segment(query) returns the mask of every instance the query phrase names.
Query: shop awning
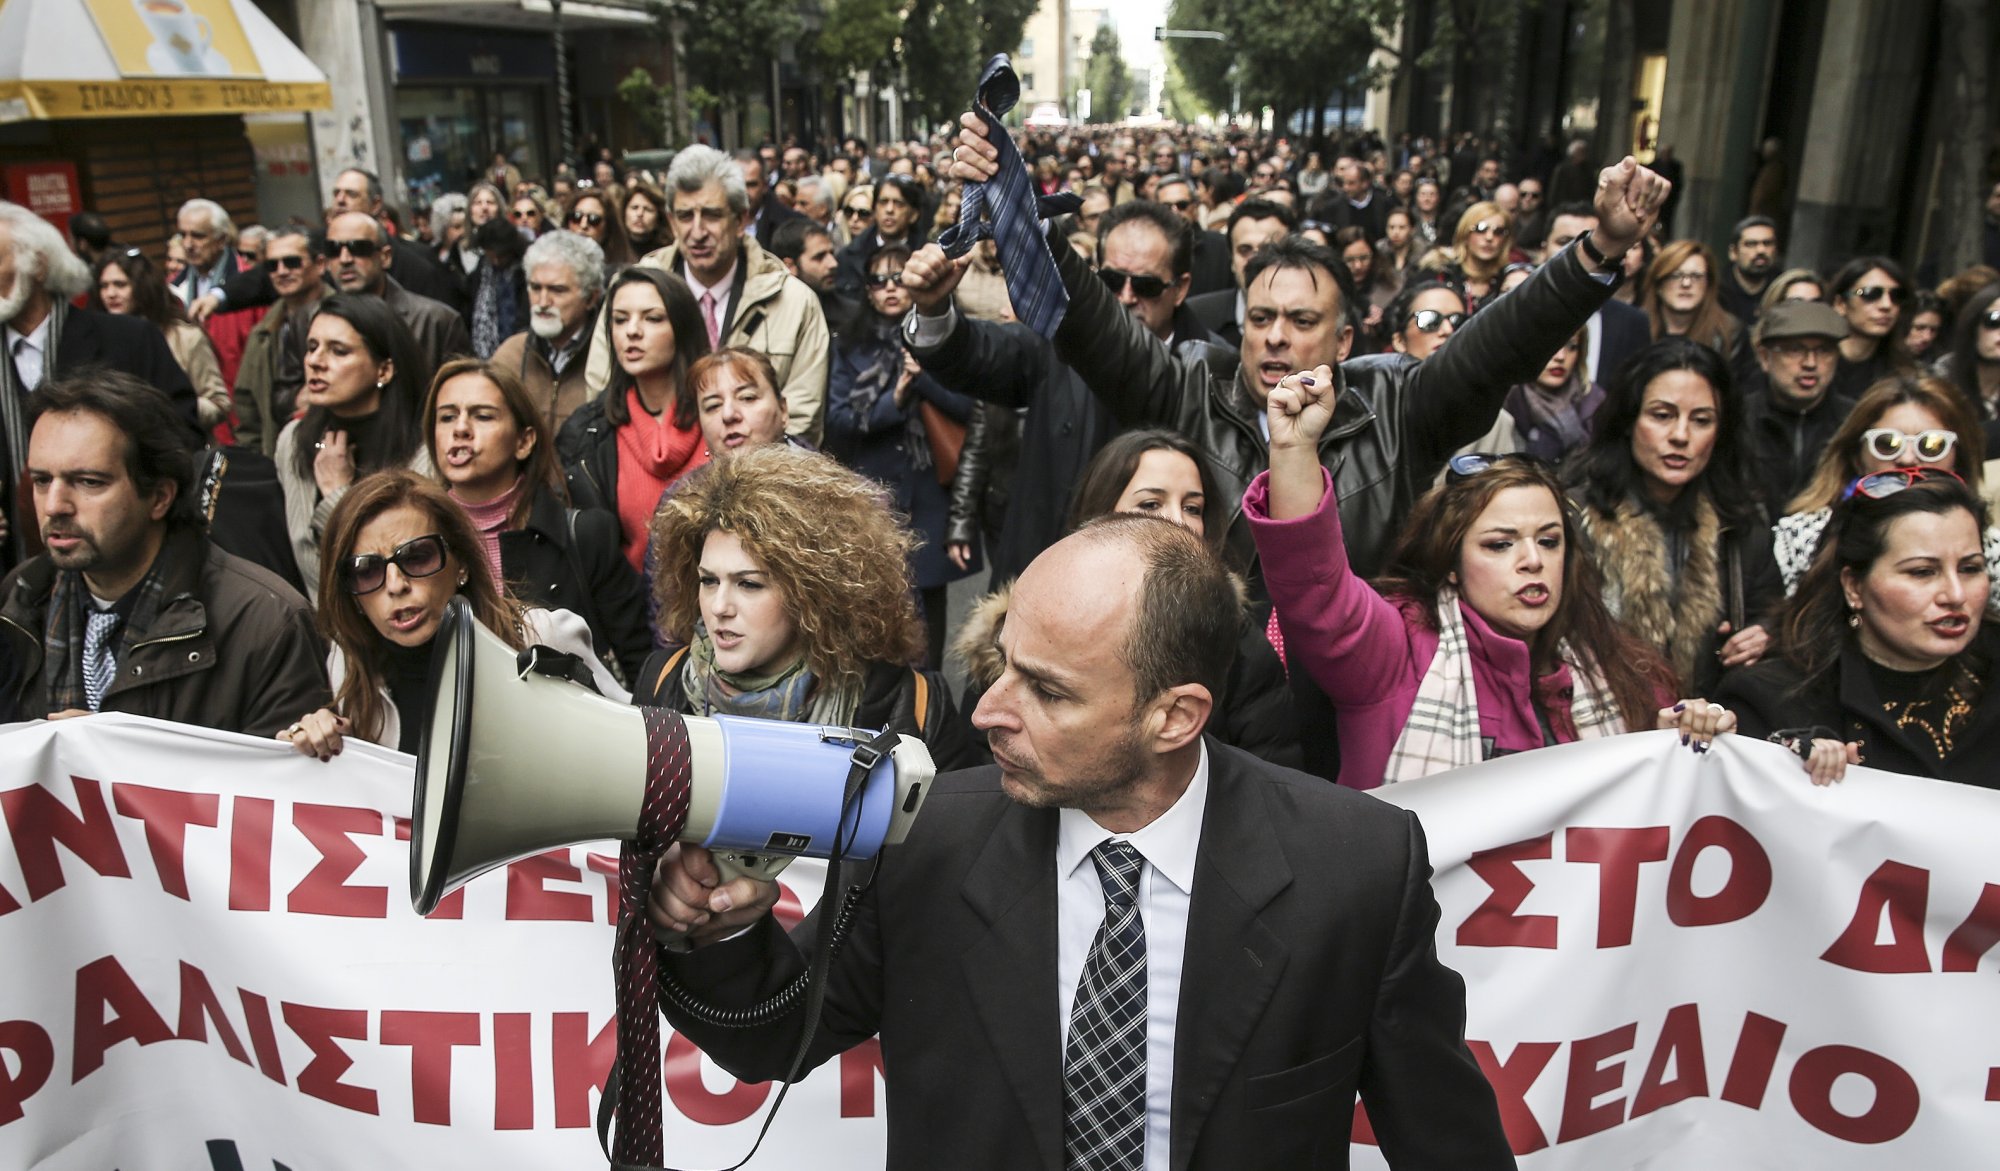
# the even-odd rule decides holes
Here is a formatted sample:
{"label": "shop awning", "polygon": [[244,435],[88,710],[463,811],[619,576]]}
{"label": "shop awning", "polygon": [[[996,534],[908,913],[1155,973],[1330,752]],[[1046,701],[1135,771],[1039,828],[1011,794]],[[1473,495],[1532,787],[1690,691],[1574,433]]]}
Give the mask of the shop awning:
{"label": "shop awning", "polygon": [[249,0],[0,0],[0,124],[36,120],[294,112],[328,108],[332,100],[325,75]]}

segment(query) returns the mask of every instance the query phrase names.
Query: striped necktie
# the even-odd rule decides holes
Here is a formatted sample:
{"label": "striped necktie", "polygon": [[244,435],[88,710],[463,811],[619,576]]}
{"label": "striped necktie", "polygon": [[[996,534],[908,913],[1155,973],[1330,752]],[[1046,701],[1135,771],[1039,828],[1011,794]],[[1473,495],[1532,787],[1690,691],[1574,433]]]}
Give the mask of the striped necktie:
{"label": "striped necktie", "polygon": [[1064,1055],[1065,1121],[1065,1171],[1142,1171],[1145,1142],[1147,987],[1146,942],[1135,894],[1145,858],[1127,842],[1109,839],[1091,852],[1105,898],[1105,917],[1094,940],[1077,988]]}
{"label": "striped necktie", "polygon": [[1051,339],[1066,313],[1069,299],[1039,220],[1079,209],[1081,200],[1070,192],[1036,199],[1029,172],[1000,118],[1018,102],[1021,86],[1007,56],[1001,53],[986,63],[973,108],[986,124],[988,138],[998,150],[998,172],[991,181],[964,183],[958,221],[939,236],[938,243],[949,257],[961,257],[981,238],[993,237],[1016,317],[1044,337]]}

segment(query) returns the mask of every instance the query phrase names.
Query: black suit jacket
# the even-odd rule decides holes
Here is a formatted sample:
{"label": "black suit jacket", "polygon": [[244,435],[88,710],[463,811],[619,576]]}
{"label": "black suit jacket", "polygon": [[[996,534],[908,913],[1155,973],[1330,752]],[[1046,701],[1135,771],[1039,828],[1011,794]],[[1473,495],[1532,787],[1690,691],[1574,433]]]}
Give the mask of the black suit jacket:
{"label": "black suit jacket", "polygon": [[1608,387],[1627,360],[1652,343],[1651,323],[1644,310],[1622,301],[1611,299],[1604,302],[1599,311],[1601,324],[1600,347],[1597,364],[1590,372],[1592,380]]}
{"label": "black suit jacket", "polygon": [[1241,322],[1237,316],[1238,290],[1232,285],[1228,288],[1188,297],[1184,304],[1207,329],[1225,344],[1240,350],[1242,341]]}
{"label": "black suit jacket", "polygon": [[767,195],[764,208],[755,225],[754,236],[761,247],[770,250],[776,230],[789,220],[804,218],[797,212],[784,206],[775,199]]}
{"label": "black suit jacket", "polygon": [[1235,278],[1231,264],[1230,247],[1227,237],[1221,232],[1205,230],[1196,233],[1192,254],[1190,296],[1197,296],[1218,291],[1233,291]]}
{"label": "black suit jacket", "polygon": [[[1174,1056],[1171,1159],[1173,1169],[1346,1168],[1356,1090],[1392,1165],[1462,1169],[1514,1167],[1491,1090],[1463,1043],[1464,985],[1433,950],[1438,919],[1422,830],[1412,813],[1257,759],[1209,739],[1210,788],[1190,904]],[[997,769],[988,768],[940,776],[907,843],[889,850],[830,974],[823,1023],[808,1061],[816,1064],[879,1032],[888,1090],[888,1167],[1062,1171],[1062,1035],[1056,977],[1056,812],[1019,806],[1002,793]],[[768,917],[744,936],[662,961],[691,989],[720,1006],[745,1006],[801,972],[819,922],[812,916],[788,939]],[[784,1076],[798,1035],[796,1019],[749,1031],[706,1028],[669,1008],[672,1023],[740,1079],[759,1081]]]}

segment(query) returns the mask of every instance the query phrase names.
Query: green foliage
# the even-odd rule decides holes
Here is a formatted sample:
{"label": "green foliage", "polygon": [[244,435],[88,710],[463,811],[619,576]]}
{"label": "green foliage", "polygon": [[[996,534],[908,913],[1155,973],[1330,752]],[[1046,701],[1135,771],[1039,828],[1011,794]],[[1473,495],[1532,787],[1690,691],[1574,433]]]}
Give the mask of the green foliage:
{"label": "green foliage", "polygon": [[1221,107],[1207,101],[1204,95],[1195,89],[1186,77],[1179,63],[1170,54],[1167,60],[1167,74],[1163,89],[1163,100],[1166,116],[1178,122],[1191,123],[1201,117],[1214,115]]}
{"label": "green foliage", "polygon": [[1085,74],[1086,84],[1091,92],[1090,121],[1104,123],[1121,121],[1128,113],[1132,95],[1128,67],[1122,57],[1120,40],[1109,22],[1100,25],[1091,42],[1089,58]]}
{"label": "green foliage", "polygon": [[616,91],[621,100],[631,107],[635,115],[648,132],[650,142],[665,142],[668,137],[668,113],[665,107],[665,92],[645,69],[635,67],[629,75],[618,83]]}
{"label": "green foliage", "polygon": [[894,52],[903,24],[901,12],[886,0],[831,0],[827,8],[824,25],[818,33],[816,50],[829,77],[845,77],[862,70],[871,70]]}
{"label": "green foliage", "polygon": [[[803,26],[796,0],[676,0],[685,16],[684,54],[692,80],[726,98],[743,98],[763,93],[767,85],[769,59],[777,53],[780,43],[797,38]],[[690,107],[699,106],[690,96]]]}
{"label": "green foliage", "polygon": [[[1370,52],[1378,46],[1376,30],[1393,26],[1401,6],[1399,0],[1171,0],[1168,23],[1170,28],[1214,30],[1226,34],[1226,42],[1169,39],[1169,57],[1181,72],[1192,94],[1215,109],[1228,109],[1238,84],[1245,109],[1268,105],[1285,109],[1321,100],[1345,83],[1365,80]],[[1480,0],[1487,3],[1504,3],[1510,0]]]}

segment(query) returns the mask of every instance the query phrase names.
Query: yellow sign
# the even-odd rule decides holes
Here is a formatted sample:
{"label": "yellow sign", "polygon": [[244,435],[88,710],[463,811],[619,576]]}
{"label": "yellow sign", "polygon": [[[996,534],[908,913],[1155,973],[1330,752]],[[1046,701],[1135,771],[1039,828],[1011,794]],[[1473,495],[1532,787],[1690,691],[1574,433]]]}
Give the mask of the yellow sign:
{"label": "yellow sign", "polygon": [[228,114],[317,110],[331,107],[330,89],[326,83],[272,83],[259,80],[235,81],[156,81],[143,79],[95,82],[0,82],[0,124],[25,120]]}
{"label": "yellow sign", "polygon": [[229,0],[84,0],[123,78],[255,78],[261,75],[259,63]]}

